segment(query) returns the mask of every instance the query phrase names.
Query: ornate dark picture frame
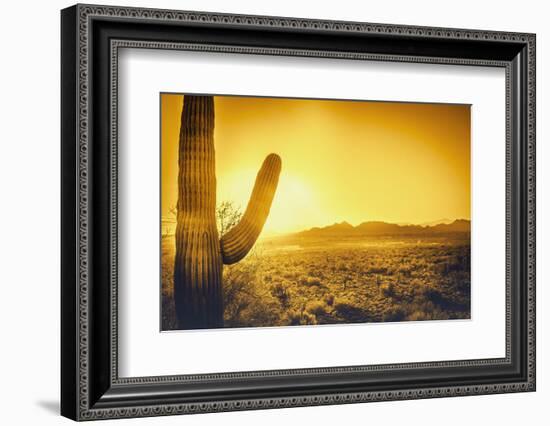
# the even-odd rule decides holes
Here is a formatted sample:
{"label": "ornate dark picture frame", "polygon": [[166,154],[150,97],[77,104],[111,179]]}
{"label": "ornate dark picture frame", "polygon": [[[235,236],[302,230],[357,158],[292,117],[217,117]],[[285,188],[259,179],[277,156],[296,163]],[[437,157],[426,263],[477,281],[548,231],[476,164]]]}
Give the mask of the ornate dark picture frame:
{"label": "ornate dark picture frame", "polygon": [[[515,33],[252,16],[84,5],[76,5],[61,11],[62,85],[61,155],[62,161],[62,269],[61,414],[75,420],[85,420],[330,404],[528,391],[535,391],[535,35]],[[422,363],[355,366],[175,376],[119,378],[117,362],[117,60],[120,47],[189,50],[369,60],[500,67],[506,70],[506,197],[506,354],[505,358]]]}

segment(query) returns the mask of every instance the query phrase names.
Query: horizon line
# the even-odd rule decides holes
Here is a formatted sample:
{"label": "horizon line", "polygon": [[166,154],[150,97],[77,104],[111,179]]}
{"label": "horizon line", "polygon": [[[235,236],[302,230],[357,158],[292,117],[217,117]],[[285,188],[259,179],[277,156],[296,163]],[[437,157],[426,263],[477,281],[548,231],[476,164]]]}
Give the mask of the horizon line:
{"label": "horizon line", "polygon": [[367,220],[354,224],[345,220],[333,222],[325,225],[317,226],[312,226],[296,230],[286,231],[268,231],[267,233],[263,232],[259,235],[270,236],[281,236],[290,234],[294,234],[302,232],[306,232],[315,228],[320,229],[326,228],[330,226],[342,224],[346,223],[354,228],[355,228],[364,223],[384,223],[403,227],[408,226],[431,227],[446,223],[453,223],[457,221],[466,221],[471,223],[471,218],[467,219],[462,217],[462,218],[449,219],[445,218],[437,220],[419,223],[403,222],[391,222],[383,220]]}
{"label": "horizon line", "polygon": [[[294,230],[276,231],[260,232],[259,239],[263,236],[280,236],[305,232],[316,228],[321,229],[336,225],[347,224],[355,228],[366,223],[383,223],[391,225],[395,225],[403,227],[407,226],[430,227],[436,226],[440,224],[453,223],[457,221],[464,221],[471,222],[471,219],[461,218],[449,219],[447,218],[419,223],[405,222],[388,222],[390,221],[376,219],[363,221],[354,224],[345,220],[332,222],[325,225],[317,225]],[[176,220],[167,220],[161,215],[161,223],[176,223]]]}

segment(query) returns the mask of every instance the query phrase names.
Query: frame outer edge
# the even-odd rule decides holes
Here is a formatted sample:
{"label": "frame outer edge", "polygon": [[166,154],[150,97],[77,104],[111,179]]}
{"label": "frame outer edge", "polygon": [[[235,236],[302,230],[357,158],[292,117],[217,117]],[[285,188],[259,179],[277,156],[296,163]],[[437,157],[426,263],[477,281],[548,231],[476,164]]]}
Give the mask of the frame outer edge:
{"label": "frame outer edge", "polygon": [[528,258],[528,313],[527,311],[529,333],[528,342],[530,349],[528,352],[528,380],[533,391],[536,391],[536,34],[529,34],[527,45],[528,67],[528,103],[527,107],[528,133],[527,148],[528,146],[528,194],[527,198],[528,202]]}
{"label": "frame outer edge", "polygon": [[[200,12],[193,12],[87,5],[75,6],[76,18],[77,51],[75,52],[77,89],[76,97],[78,106],[76,135],[78,139],[77,166],[77,202],[78,268],[77,313],[74,319],[78,326],[75,344],[78,355],[75,368],[77,377],[74,386],[77,393],[76,420],[87,420],[118,417],[134,417],[199,412],[216,412],[221,411],[348,403],[355,402],[424,398],[524,391],[534,390],[535,386],[535,315],[534,311],[535,261],[534,233],[535,225],[534,162],[535,156],[535,38],[534,34],[391,25],[258,16],[234,15]],[[167,404],[134,408],[90,409],[88,381],[89,368],[88,355],[89,327],[88,304],[88,163],[88,90],[89,76],[88,49],[90,44],[88,23],[91,16],[134,19],[202,23],[218,23],[236,26],[247,25],[269,28],[312,29],[334,32],[347,31],[351,32],[411,35],[417,37],[431,37],[525,43],[528,47],[528,139],[528,169],[529,177],[527,201],[529,207],[528,270],[527,290],[529,313],[527,345],[528,364],[527,369],[529,376],[526,382],[503,383],[499,385],[453,386],[446,388],[435,388],[349,394],[337,394],[297,397],[285,397],[238,401],[224,401],[200,404]]]}
{"label": "frame outer edge", "polygon": [[60,15],[61,23],[61,140],[60,152],[62,169],[61,174],[61,305],[61,404],[60,408],[61,414],[74,420],[78,418],[78,400],[77,395],[79,384],[77,372],[79,358],[77,350],[78,335],[77,298],[77,268],[76,243],[75,238],[77,230],[76,203],[77,192],[76,161],[77,157],[76,146],[77,112],[76,114],[77,60],[77,7],[73,6],[62,10]]}

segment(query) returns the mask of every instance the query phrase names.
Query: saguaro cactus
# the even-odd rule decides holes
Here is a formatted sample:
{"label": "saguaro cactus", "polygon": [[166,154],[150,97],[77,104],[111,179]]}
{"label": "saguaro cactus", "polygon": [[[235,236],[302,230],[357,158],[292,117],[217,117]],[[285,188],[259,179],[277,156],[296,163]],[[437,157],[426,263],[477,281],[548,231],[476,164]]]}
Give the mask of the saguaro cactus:
{"label": "saguaro cactus", "polygon": [[232,264],[244,258],[256,241],[267,218],[277,186],[281,167],[281,159],[277,154],[271,154],[267,156],[257,176],[253,191],[245,212],[238,224],[219,239],[216,223],[216,191],[214,133],[214,100],[212,96],[186,96],[184,98],[179,139],[179,165],[176,240],[176,248],[174,274],[174,300],[179,328],[190,329],[223,327],[222,268],[224,264]]}

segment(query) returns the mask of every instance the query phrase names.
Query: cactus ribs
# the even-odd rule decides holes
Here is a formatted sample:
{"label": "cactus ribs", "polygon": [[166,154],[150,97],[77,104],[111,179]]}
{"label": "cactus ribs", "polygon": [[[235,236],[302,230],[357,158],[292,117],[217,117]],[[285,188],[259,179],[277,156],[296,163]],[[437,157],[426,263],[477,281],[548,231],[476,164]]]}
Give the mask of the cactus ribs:
{"label": "cactus ribs", "polygon": [[216,188],[214,134],[215,114],[213,96],[193,96],[185,95],[183,105],[179,141],[178,200],[177,204],[176,249],[174,268],[174,299],[178,328],[183,329],[218,328],[223,327],[222,269],[224,264],[233,264],[243,259],[253,246],[261,231],[267,218],[277,186],[281,167],[281,158],[275,154],[268,154],[257,176],[253,191],[245,212],[239,223],[219,239],[216,221]]}

